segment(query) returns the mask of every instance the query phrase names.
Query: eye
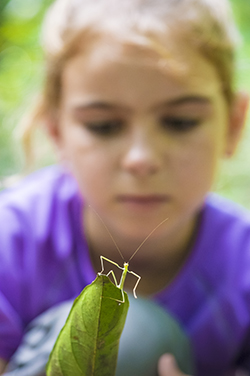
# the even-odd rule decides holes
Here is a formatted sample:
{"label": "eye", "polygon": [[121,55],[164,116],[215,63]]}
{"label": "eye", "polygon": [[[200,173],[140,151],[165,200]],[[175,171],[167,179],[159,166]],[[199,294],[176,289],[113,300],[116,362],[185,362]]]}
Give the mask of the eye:
{"label": "eye", "polygon": [[122,130],[123,126],[123,125],[122,121],[118,120],[107,120],[103,121],[91,121],[84,124],[87,129],[91,132],[101,136],[110,136],[114,135],[118,133]]}
{"label": "eye", "polygon": [[187,132],[192,129],[197,127],[201,122],[201,120],[196,118],[173,117],[172,117],[165,117],[161,118],[161,125],[169,130],[176,132]]}

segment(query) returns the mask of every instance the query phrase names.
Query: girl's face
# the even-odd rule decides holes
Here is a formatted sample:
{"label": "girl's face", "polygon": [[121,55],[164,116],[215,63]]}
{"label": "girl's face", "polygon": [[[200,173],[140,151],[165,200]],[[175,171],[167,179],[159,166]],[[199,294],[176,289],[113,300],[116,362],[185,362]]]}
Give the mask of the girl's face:
{"label": "girl's face", "polygon": [[215,68],[199,54],[182,46],[182,59],[185,63],[185,72],[178,76],[171,69],[163,71],[157,65],[159,58],[150,51],[140,51],[135,47],[122,48],[119,43],[114,42],[107,44],[101,42],[87,54],[79,53],[66,64],[62,78],[62,94],[58,128],[53,132],[63,159],[77,180],[82,194],[87,203],[93,207],[112,231],[118,230],[126,236],[141,239],[165,218],[170,218],[163,227],[162,231],[180,228],[194,219],[212,185],[217,169],[218,161],[223,155],[232,151],[236,139],[235,124],[229,118],[229,113]]}

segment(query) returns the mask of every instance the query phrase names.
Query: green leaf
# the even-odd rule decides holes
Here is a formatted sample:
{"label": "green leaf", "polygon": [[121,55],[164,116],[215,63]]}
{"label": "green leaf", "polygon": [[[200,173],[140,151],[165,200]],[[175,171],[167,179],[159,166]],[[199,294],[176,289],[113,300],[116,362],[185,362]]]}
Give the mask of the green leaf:
{"label": "green leaf", "polygon": [[64,326],[60,333],[53,349],[51,353],[47,367],[47,376],[111,376],[115,375],[120,336],[122,332],[125,322],[129,305],[127,294],[124,291],[125,303],[119,302],[122,298],[120,289],[115,286],[106,276],[101,275],[96,278],[94,282],[86,287],[75,301]]}

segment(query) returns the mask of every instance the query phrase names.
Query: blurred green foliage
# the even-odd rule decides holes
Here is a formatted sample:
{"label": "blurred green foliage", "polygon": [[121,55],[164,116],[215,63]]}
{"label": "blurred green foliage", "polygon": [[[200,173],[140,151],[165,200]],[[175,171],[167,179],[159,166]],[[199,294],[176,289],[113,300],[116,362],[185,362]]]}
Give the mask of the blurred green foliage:
{"label": "blurred green foliage", "polygon": [[[220,175],[214,189],[221,194],[249,208],[250,210],[250,115],[250,110],[248,112],[247,126],[242,138],[242,141],[235,156],[231,159],[222,164]],[[250,12],[250,0],[231,0],[235,19],[242,36],[242,41],[238,53],[237,78],[237,85],[240,89],[245,91],[250,95]]]}
{"label": "blurred green foliage", "polygon": [[[0,179],[20,172],[23,166],[23,157],[17,132],[17,125],[30,104],[34,96],[39,90],[43,76],[43,56],[40,45],[41,22],[45,12],[52,0],[0,0]],[[236,156],[230,161],[223,164],[220,175],[215,187],[216,191],[250,208],[250,119],[248,119],[248,125],[243,138],[241,146]],[[242,44],[239,50],[237,73],[237,85],[250,93],[250,0],[231,0],[236,20],[242,35]]]}
{"label": "blurred green foliage", "polygon": [[43,56],[40,45],[41,23],[46,9],[52,0],[0,0],[0,178],[18,173],[23,166],[23,159],[20,144],[18,140],[16,128],[34,95],[39,89],[43,75]]}

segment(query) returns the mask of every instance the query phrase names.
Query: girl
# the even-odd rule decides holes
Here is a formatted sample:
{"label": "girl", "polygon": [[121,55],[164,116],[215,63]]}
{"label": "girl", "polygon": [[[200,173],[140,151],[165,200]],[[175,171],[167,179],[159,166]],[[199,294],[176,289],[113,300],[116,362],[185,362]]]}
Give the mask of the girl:
{"label": "girl", "polygon": [[[124,257],[127,261],[140,242],[164,219],[169,219],[155,231],[131,262],[130,268],[142,277],[137,294],[150,297],[172,313],[191,339],[195,357],[197,375],[222,376],[243,367],[250,371],[250,286],[248,266],[250,261],[250,215],[230,202],[209,193],[221,159],[234,153],[243,127],[247,105],[247,97],[234,91],[235,31],[226,0],[121,0],[57,0],[51,9],[45,23],[44,44],[47,62],[45,89],[33,117],[32,126],[39,122],[46,128],[56,147],[61,162],[59,167],[46,168],[30,176],[16,188],[3,193],[0,202],[0,354],[2,370],[18,346],[28,323],[53,305],[76,296],[92,280],[100,269],[100,254],[120,264],[120,259],[105,229],[94,211],[99,214],[122,250]],[[161,376],[182,375],[171,358],[167,355],[159,360],[159,372]],[[135,280],[127,280],[127,289],[131,290]],[[26,132],[26,142],[31,130]]]}

